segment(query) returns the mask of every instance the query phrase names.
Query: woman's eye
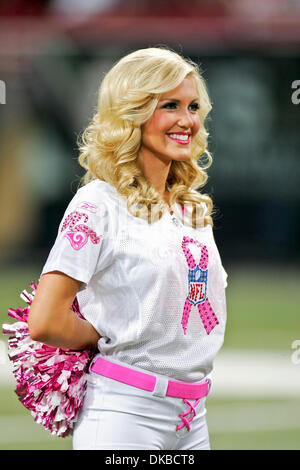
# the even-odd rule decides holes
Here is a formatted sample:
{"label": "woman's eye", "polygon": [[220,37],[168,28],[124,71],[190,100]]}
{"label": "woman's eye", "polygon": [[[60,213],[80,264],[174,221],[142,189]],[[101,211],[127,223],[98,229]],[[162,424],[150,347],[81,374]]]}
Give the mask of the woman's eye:
{"label": "woman's eye", "polygon": [[198,111],[199,109],[200,108],[198,103],[194,103],[190,105],[191,110],[194,111]]}
{"label": "woman's eye", "polygon": [[[177,105],[178,106],[176,102],[168,102],[162,106],[162,108],[167,109],[177,109]],[[194,112],[196,112],[198,111],[200,107],[198,103],[192,103],[189,107],[190,110]]]}
{"label": "woman's eye", "polygon": [[170,102],[165,104],[161,107],[168,109],[176,109],[177,104],[174,102]]}

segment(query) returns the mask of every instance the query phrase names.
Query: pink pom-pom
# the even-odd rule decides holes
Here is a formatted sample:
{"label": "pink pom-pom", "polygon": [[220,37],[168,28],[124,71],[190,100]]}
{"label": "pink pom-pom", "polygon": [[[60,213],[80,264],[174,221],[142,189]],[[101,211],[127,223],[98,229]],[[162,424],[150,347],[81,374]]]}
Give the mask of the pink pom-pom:
{"label": "pink pom-pom", "polygon": [[[17,320],[14,324],[3,324],[2,332],[10,336],[8,340],[8,355],[13,364],[13,372],[17,382],[15,392],[24,406],[30,411],[36,422],[41,424],[54,435],[61,437],[65,437],[72,434],[73,425],[77,418],[78,412],[83,403],[87,385],[86,374],[96,350],[72,350],[53,347],[31,339],[29,333],[27,322],[30,307],[37,288],[37,283],[31,283],[32,292],[30,295],[25,289],[20,296],[29,306],[24,308],[8,309],[8,315]],[[70,308],[81,318],[84,318],[80,312],[77,297]]]}

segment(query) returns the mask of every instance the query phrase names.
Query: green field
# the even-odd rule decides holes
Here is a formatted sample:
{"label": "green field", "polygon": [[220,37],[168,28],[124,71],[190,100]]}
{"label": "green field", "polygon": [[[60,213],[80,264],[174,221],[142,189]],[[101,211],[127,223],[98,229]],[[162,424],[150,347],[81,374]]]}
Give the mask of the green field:
{"label": "green field", "polygon": [[[227,269],[229,286],[227,290],[227,300],[228,320],[224,348],[233,349],[288,351],[294,339],[300,339],[300,317],[299,313],[300,297],[299,281],[300,272],[296,270],[284,271],[284,276],[280,269],[253,268]],[[207,415],[212,449],[271,449],[295,449],[300,450],[300,401],[291,398],[273,399],[269,398],[251,400],[215,398],[213,393],[207,399]],[[0,390],[0,449],[72,449],[71,437],[64,439],[53,437],[39,425],[35,424],[29,412],[22,407],[13,391],[13,386],[1,385]],[[1,287],[0,312],[1,323],[9,323],[14,321],[7,317],[8,306],[14,307],[25,304],[19,297],[19,292],[28,287],[29,282],[38,278],[39,270],[34,268],[26,268],[18,271],[7,271],[0,276]],[[1,340],[7,341],[2,335]]]}

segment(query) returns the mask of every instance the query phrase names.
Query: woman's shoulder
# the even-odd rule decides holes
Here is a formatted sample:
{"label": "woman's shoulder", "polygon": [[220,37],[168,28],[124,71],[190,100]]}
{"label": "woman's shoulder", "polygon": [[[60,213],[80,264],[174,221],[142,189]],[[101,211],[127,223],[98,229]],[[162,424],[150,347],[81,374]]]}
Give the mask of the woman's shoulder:
{"label": "woman's shoulder", "polygon": [[114,192],[115,194],[116,189],[108,183],[99,179],[95,179],[88,183],[83,186],[79,187],[71,199],[67,208],[65,212],[76,211],[87,213],[91,216],[101,216],[107,212],[111,212],[114,206],[112,203]]}
{"label": "woman's shoulder", "polygon": [[116,193],[116,189],[111,185],[105,181],[99,180],[100,179],[95,179],[81,187],[77,191],[75,195],[76,198],[81,200],[86,199],[96,202],[101,203],[109,202],[111,196]]}

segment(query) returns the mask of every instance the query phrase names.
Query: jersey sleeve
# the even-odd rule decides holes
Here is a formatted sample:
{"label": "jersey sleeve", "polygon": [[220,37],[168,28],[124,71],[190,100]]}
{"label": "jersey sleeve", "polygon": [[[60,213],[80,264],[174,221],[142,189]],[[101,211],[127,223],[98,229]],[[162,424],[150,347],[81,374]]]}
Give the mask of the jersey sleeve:
{"label": "jersey sleeve", "polygon": [[[211,232],[214,243],[217,249],[219,261],[220,263],[221,272],[223,287],[224,289],[227,288],[228,284],[227,279],[228,279],[228,275],[222,263],[222,261],[216,244],[213,231],[213,229],[209,224],[208,228],[210,231]],[[206,212],[207,208],[206,203],[205,205],[206,209],[204,213]]]}
{"label": "jersey sleeve", "polygon": [[82,187],[73,198],[69,204],[59,225],[57,237],[44,266],[41,275],[52,271],[60,271],[75,279],[84,283],[80,290],[84,289],[93,276],[103,270],[110,264],[113,253],[113,240],[109,233],[109,205],[102,199],[99,200],[99,195],[96,197],[88,190]]}
{"label": "jersey sleeve", "polygon": [[222,270],[223,286],[225,289],[228,285],[227,281],[228,275],[226,271],[223,266],[223,265],[221,266]]}

